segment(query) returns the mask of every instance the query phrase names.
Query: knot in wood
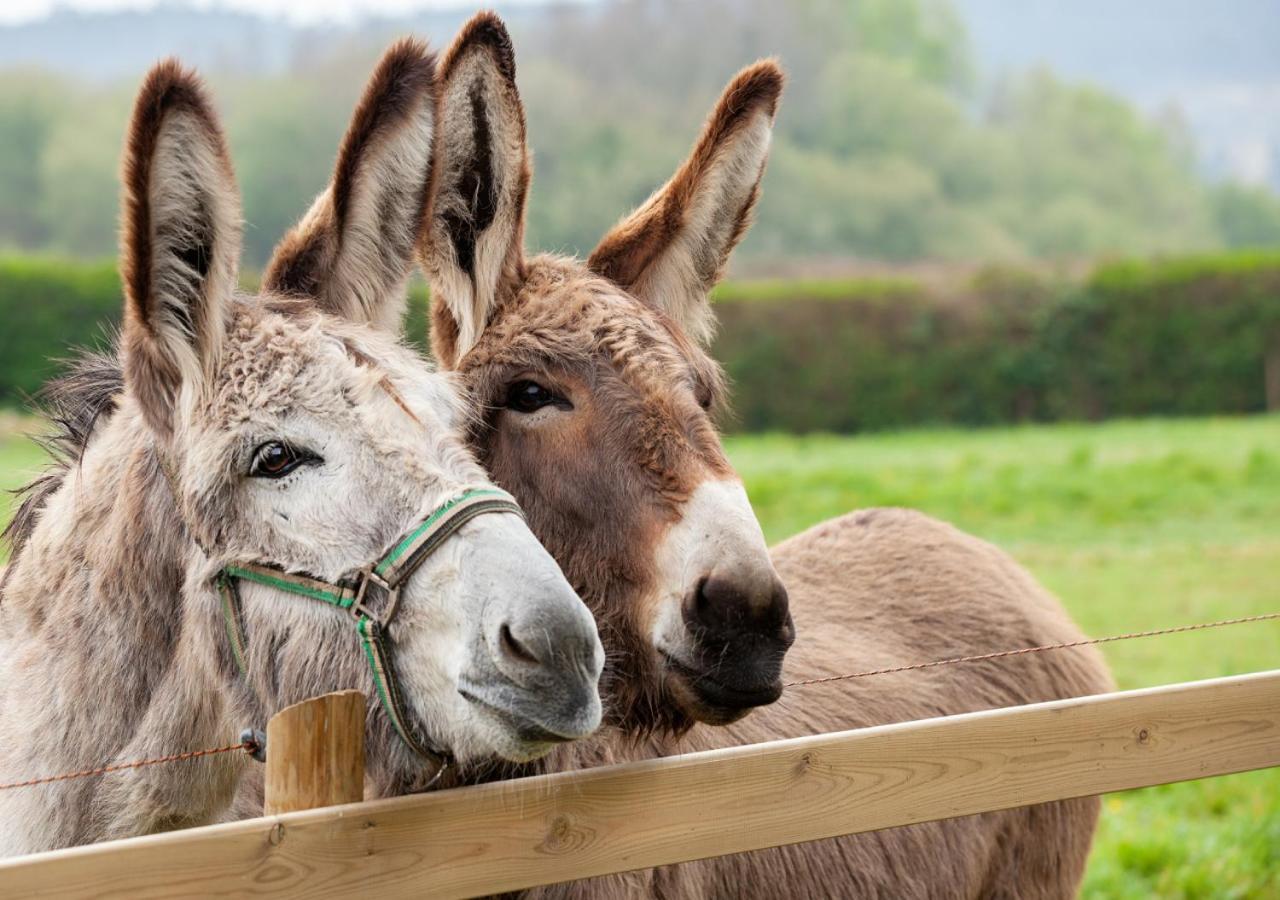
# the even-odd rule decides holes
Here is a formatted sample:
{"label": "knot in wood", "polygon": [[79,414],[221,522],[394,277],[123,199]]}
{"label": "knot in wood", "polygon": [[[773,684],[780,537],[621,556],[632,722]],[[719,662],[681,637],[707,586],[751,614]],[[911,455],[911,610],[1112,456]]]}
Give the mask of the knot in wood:
{"label": "knot in wood", "polygon": [[537,848],[539,852],[555,855],[571,852],[587,844],[590,836],[583,830],[575,826],[570,815],[566,814],[558,814],[549,822],[546,834],[542,842]]}
{"label": "knot in wood", "polygon": [[795,766],[795,775],[802,775],[814,766],[814,755],[812,751],[807,751],[798,756]]}

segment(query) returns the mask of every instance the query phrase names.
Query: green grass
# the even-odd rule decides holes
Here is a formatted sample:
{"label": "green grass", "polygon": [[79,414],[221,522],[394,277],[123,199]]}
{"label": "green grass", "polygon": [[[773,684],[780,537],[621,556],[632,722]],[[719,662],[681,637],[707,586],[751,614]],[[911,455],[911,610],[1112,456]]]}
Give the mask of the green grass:
{"label": "green grass", "polygon": [[[916,432],[851,438],[767,436],[730,438],[727,444],[772,542],[820,521],[863,505],[906,505],[924,510],[1006,547],[1062,598],[1085,630],[1097,635],[1280,610],[1280,417],[1131,422],[983,430]],[[1280,771],[1268,771],[1109,796],[1085,887],[1087,897],[1280,898]],[[1108,645],[1105,649],[1121,687],[1136,687],[1275,667],[1280,659],[1280,624],[1267,623]],[[40,465],[41,455],[28,440],[5,436],[0,425],[0,489],[21,483]]]}
{"label": "green grass", "polygon": [[713,298],[716,303],[735,302],[762,302],[802,298],[824,300],[847,300],[853,298],[891,302],[922,293],[923,288],[920,282],[907,277],[861,277],[848,279],[770,279],[724,282],[715,288]]}
{"label": "green grass", "polygon": [[[1280,417],[1137,422],[875,435],[860,438],[767,436],[731,438],[727,443],[771,542],[861,505],[903,505],[921,509],[1004,546],[1059,595],[1088,633],[1101,635],[1280,610]],[[1084,891],[1084,897],[1280,898],[1280,771],[1272,770],[1108,796]],[[1272,668],[1280,663],[1280,624],[1264,623],[1106,645],[1105,651],[1121,687],[1136,687]]]}
{"label": "green grass", "polygon": [[[9,493],[31,479],[39,470],[46,458],[45,454],[27,435],[36,431],[38,423],[33,420],[17,419],[0,412],[0,530],[9,523],[16,499]],[[0,544],[0,565],[7,561],[8,549],[6,544]]]}

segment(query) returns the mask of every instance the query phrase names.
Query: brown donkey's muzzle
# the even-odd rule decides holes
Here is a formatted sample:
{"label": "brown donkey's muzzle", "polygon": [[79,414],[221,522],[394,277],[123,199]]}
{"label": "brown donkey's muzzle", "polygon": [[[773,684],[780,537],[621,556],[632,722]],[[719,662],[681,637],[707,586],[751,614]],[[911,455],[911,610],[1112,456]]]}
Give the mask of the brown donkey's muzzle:
{"label": "brown donkey's muzzle", "polygon": [[698,671],[686,664],[676,664],[701,705],[717,708],[721,715],[735,717],[754,707],[774,702],[781,694],[782,661],[795,636],[786,588],[772,571],[747,576],[715,570],[698,582],[682,603],[682,617],[692,639]]}

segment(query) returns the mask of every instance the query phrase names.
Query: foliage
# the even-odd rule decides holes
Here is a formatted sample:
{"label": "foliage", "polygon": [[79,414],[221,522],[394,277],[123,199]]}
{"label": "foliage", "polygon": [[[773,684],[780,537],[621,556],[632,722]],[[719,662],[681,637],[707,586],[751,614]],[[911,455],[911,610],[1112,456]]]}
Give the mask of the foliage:
{"label": "foliage", "polygon": [[1265,189],[1229,183],[1217,187],[1213,194],[1214,214],[1223,237],[1229,245],[1240,247],[1266,247],[1275,243],[1276,235],[1280,233],[1280,199]]}
{"label": "foliage", "polygon": [[[1263,190],[1206,186],[1197,171],[1185,132],[1176,122],[1152,119],[1100,89],[1064,83],[1047,72],[982,73],[951,0],[735,0],[693,4],[677,0],[617,0],[520,17],[515,36],[537,174],[529,215],[530,243],[539,248],[587,252],[609,226],[666,179],[686,154],[716,94],[735,70],[761,56],[779,56],[790,74],[758,221],[738,257],[759,267],[800,258],[999,261],[1196,250],[1280,244],[1280,200]],[[92,257],[110,254],[115,241],[118,154],[136,78],[103,84],[69,81],[36,71],[0,71],[0,247]],[[243,190],[249,263],[261,267],[284,229],[301,215],[328,178],[342,130],[384,39],[377,29],[297,56],[282,72],[245,74],[229,63],[210,72]],[[432,34],[438,47],[449,35]]]}
{"label": "foliage", "polygon": [[1256,412],[1265,408],[1264,358],[1280,354],[1280,255],[1242,252],[1227,256],[1104,264],[1082,282],[1021,269],[987,268],[958,290],[948,291],[905,279],[817,284],[810,282],[727,285],[716,294],[721,329],[713,350],[736,385],[732,425],[748,430],[855,432],[933,423],[975,425],[1033,420],[1090,419],[1119,416]]}
{"label": "foliage", "polygon": [[[735,384],[733,411],[724,423],[733,429],[852,432],[944,423],[976,425],[1023,421],[1261,411],[1265,407],[1264,358],[1280,356],[1280,254],[1240,253],[1225,256],[1104,264],[1082,281],[1021,268],[986,268],[951,290],[902,276],[854,280],[730,282],[717,289],[715,300],[721,327],[713,349]],[[18,406],[46,380],[74,347],[101,342],[106,328],[118,319],[121,300],[113,265],[0,257],[0,307],[8,311],[0,338],[0,405]],[[427,286],[415,280],[405,330],[411,341],[427,345]]]}
{"label": "foliage", "polygon": [[0,406],[19,406],[36,393],[45,381],[57,371],[60,361],[71,355],[75,348],[101,344],[121,313],[122,303],[119,279],[113,263],[77,263],[51,258],[0,257],[0,364]]}
{"label": "foliage", "polygon": [[[1275,565],[1280,553],[1280,417],[1257,417],[1005,428],[980,431],[925,431],[857,437],[763,435],[731,437],[726,444],[770,540],[776,542],[814,523],[861,506],[894,504],[918,507],[1005,547],[1056,592],[1088,633],[1102,635],[1276,610]],[[1266,771],[1107,796],[1083,897],[1279,897],[1280,886],[1280,771]],[[1110,644],[1103,648],[1121,687],[1132,688],[1270,668],[1280,653],[1280,625],[1261,624]],[[25,438],[0,434],[0,489],[19,485],[40,464],[41,452]],[[7,515],[0,499],[0,526]]]}

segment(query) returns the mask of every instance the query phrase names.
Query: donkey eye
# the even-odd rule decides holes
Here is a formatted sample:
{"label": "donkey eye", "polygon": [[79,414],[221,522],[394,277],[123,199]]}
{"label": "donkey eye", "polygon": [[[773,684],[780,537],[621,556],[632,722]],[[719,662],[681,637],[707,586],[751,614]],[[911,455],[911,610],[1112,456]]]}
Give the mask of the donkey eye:
{"label": "donkey eye", "polygon": [[255,450],[249,474],[251,477],[278,478],[288,474],[304,463],[320,461],[318,457],[299,450],[283,442],[273,441],[261,445]]}
{"label": "donkey eye", "polygon": [[509,387],[504,405],[508,408],[523,413],[531,413],[549,405],[554,405],[563,409],[572,409],[571,405],[567,400],[534,381],[520,380]]}

